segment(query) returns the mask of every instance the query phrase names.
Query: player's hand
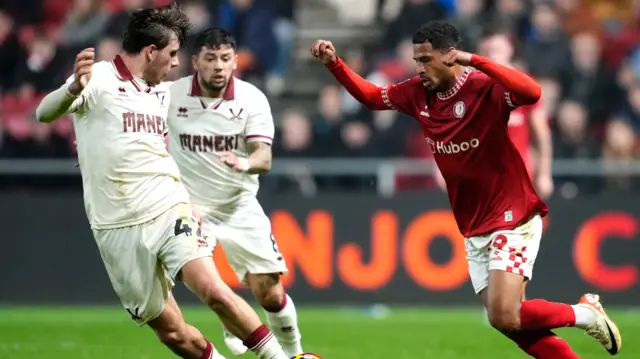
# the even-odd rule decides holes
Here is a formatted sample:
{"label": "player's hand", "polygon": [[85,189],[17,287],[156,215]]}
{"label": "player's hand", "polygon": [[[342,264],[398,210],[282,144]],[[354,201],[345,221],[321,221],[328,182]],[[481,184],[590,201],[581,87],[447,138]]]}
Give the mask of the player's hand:
{"label": "player's hand", "polygon": [[443,55],[442,61],[445,65],[451,67],[457,64],[463,66],[469,66],[471,62],[472,54],[470,53],[454,49]]}
{"label": "player's hand", "polygon": [[88,84],[91,77],[91,73],[95,58],[95,52],[94,48],[86,48],[79,53],[76,57],[74,68],[74,72],[75,78],[73,83],[69,87],[69,92],[74,95],[78,96],[84,89]]}
{"label": "player's hand", "polygon": [[444,179],[444,178],[439,170],[438,169],[434,175],[434,179],[439,189],[446,193],[447,193],[447,189],[445,180]]}
{"label": "player's hand", "polygon": [[245,172],[248,168],[248,162],[244,159],[239,159],[234,153],[230,152],[222,152],[217,154],[221,161],[235,172]]}
{"label": "player's hand", "polygon": [[551,175],[540,175],[536,180],[535,184],[538,195],[543,199],[550,197],[554,190],[554,185],[553,180]]}
{"label": "player's hand", "polygon": [[192,208],[192,214],[196,220],[199,227],[202,228],[203,221],[203,217],[202,216],[192,204],[191,210]]}
{"label": "player's hand", "polygon": [[317,59],[326,65],[334,64],[337,60],[336,51],[334,46],[331,41],[323,40],[316,40],[311,48],[311,54]]}

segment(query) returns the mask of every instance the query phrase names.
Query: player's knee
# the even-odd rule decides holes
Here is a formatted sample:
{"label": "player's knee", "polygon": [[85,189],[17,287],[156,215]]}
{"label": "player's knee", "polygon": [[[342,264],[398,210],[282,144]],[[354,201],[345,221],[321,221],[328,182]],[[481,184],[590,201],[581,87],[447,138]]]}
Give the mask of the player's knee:
{"label": "player's knee", "polygon": [[247,279],[252,292],[262,307],[269,311],[277,311],[276,308],[281,308],[285,294],[284,290],[277,274],[263,274],[259,275],[248,275]]}
{"label": "player's knee", "polygon": [[518,309],[510,306],[490,306],[488,309],[488,319],[490,324],[496,329],[504,333],[507,333],[520,330],[520,318]]}
{"label": "player's knee", "polygon": [[201,294],[203,300],[210,308],[216,312],[220,312],[231,306],[236,296],[230,288],[226,284],[222,283],[212,283],[204,288]]}

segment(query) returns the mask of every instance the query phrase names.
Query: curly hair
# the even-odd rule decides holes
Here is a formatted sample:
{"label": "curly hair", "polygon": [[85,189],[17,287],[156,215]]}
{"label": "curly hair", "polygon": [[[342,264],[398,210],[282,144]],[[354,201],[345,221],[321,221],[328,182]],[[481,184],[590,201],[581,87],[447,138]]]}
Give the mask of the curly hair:
{"label": "curly hair", "polygon": [[151,45],[155,45],[158,49],[162,49],[166,47],[174,34],[175,34],[180,44],[184,43],[191,27],[188,17],[185,15],[177,4],[172,3],[169,5],[161,7],[140,9],[133,13],[125,30],[122,47],[125,52],[131,54],[137,54],[144,48]]}
{"label": "curly hair", "polygon": [[427,42],[431,44],[434,49],[443,50],[452,47],[458,47],[461,41],[460,34],[455,26],[445,21],[438,20],[436,21],[430,21],[423,25],[414,33],[412,41],[415,44],[421,44]]}

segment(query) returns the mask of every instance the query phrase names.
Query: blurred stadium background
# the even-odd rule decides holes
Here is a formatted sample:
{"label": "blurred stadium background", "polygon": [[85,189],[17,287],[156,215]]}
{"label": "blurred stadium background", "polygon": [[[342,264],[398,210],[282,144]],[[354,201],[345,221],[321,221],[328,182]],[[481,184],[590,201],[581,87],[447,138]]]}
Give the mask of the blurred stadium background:
{"label": "blurred stadium background", "polygon": [[[473,51],[483,28],[498,23],[511,29],[518,46],[518,61],[543,85],[543,99],[553,133],[555,195],[548,201],[551,211],[529,295],[573,303],[584,292],[597,291],[612,308],[627,340],[621,358],[637,358],[640,346],[631,339],[640,333],[640,314],[633,308],[639,304],[640,202],[640,0],[181,0],[194,25],[194,33],[215,25],[234,31],[240,46],[240,69],[236,75],[263,87],[271,101],[277,123],[274,170],[262,179],[261,200],[271,217],[276,237],[292,271],[285,280],[299,308],[305,348],[330,358],[525,358],[515,346],[487,328],[467,278],[462,243],[444,195],[435,188],[429,150],[419,129],[412,120],[390,112],[374,114],[361,107],[339,87],[325,69],[308,57],[308,48],[317,37],[332,40],[351,67],[379,85],[399,81],[414,74],[410,36],[426,20],[448,18],[462,29],[465,50]],[[113,294],[93,242],[82,205],[81,184],[75,162],[73,126],[68,118],[49,126],[36,122],[33,111],[44,94],[58,87],[69,76],[76,51],[94,45],[99,60],[110,60],[119,50],[122,30],[131,9],[167,1],[127,0],[1,0],[0,5],[0,244],[0,274],[0,358],[168,358],[171,354],[154,341],[152,332],[135,328]],[[204,310],[188,308],[185,315],[222,348],[221,332],[214,316]],[[600,358],[607,354],[583,334],[563,329],[582,358]],[[189,44],[181,53],[181,66],[170,77],[174,78],[191,73]],[[218,254],[217,261],[225,279],[245,295]],[[198,304],[181,288],[176,295],[183,305]]]}

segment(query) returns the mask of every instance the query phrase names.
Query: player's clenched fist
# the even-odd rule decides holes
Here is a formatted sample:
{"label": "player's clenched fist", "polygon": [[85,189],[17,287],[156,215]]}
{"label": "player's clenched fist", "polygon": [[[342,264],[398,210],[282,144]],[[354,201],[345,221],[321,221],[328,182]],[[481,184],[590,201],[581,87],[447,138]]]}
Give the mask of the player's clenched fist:
{"label": "player's clenched fist", "polygon": [[314,57],[322,62],[326,65],[335,63],[337,59],[336,55],[336,51],[334,45],[330,41],[324,40],[316,40],[313,45],[311,49],[311,53]]}
{"label": "player's clenched fist", "polygon": [[457,64],[463,66],[469,66],[471,62],[472,54],[467,52],[456,50],[458,49],[453,49],[443,55],[442,60],[444,64],[451,67]]}
{"label": "player's clenched fist", "polygon": [[78,96],[87,85],[91,77],[91,73],[92,67],[94,63],[95,57],[95,52],[94,48],[86,48],[77,55],[74,66],[74,81],[69,87],[69,92],[74,95]]}

